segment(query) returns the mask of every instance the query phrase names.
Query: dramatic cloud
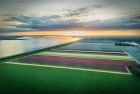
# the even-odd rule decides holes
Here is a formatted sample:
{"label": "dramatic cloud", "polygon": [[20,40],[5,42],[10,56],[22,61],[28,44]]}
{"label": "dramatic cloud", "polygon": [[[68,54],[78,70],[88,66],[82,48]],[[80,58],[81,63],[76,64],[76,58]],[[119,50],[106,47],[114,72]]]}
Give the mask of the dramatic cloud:
{"label": "dramatic cloud", "polygon": [[[26,16],[12,17],[8,19],[5,19],[5,21],[14,21],[19,23],[23,23],[21,24],[19,24],[14,27],[16,28],[12,28],[11,31],[18,30],[43,30],[54,29],[58,29],[75,28],[100,28],[121,29],[129,29],[127,28],[133,29],[137,28],[138,30],[140,27],[140,16],[134,16],[122,18],[113,19],[105,20],[95,20],[87,22],[79,22],[79,20],[73,20],[75,19],[67,20],[62,20],[62,17],[61,17],[57,15],[51,15],[53,16],[43,17],[32,17]],[[1,30],[5,31],[7,30],[5,29],[1,29]],[[10,27],[9,29],[7,31],[10,31]]]}
{"label": "dramatic cloud", "polygon": [[140,29],[140,13],[139,8],[140,0],[73,0],[75,1],[67,0],[1,0],[0,7],[0,32],[10,32],[24,30],[39,30],[56,29],[77,28],[99,28],[118,29]]}
{"label": "dramatic cloud", "polygon": [[16,17],[12,17],[9,19],[7,20],[10,21],[8,20],[17,21],[25,24],[18,25],[16,26],[17,28],[26,29],[58,29],[63,28],[61,29],[66,28],[74,28],[79,26],[81,24],[79,23],[75,20],[70,20],[64,21],[60,19],[61,17],[57,15],[52,15],[54,16],[42,17],[32,17],[24,16]]}
{"label": "dramatic cloud", "polygon": [[88,22],[85,24],[89,27],[102,28],[120,29],[140,29],[140,16],[133,16],[129,17],[121,18],[106,20],[102,21],[97,20],[99,21],[94,21]]}

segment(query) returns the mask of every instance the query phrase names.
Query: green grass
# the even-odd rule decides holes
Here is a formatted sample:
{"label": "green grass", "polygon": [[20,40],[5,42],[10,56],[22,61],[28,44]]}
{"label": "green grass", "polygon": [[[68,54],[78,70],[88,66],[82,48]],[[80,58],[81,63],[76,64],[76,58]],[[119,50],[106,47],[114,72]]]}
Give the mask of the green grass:
{"label": "green grass", "polygon": [[59,52],[53,52],[49,51],[47,52],[43,52],[35,54],[36,55],[41,55],[54,56],[58,56],[71,57],[85,58],[91,58],[100,59],[104,59],[117,60],[121,60],[132,61],[131,57],[126,56],[112,55],[108,55],[94,54],[89,54],[77,53],[73,53]]}
{"label": "green grass", "polygon": [[[61,68],[44,67],[36,66],[29,66],[13,64],[7,64],[3,62],[4,63],[0,63],[0,94],[104,94],[133,94],[138,94],[140,91],[140,78],[135,77],[131,75],[114,74],[110,73],[91,71],[84,71],[76,70]],[[127,56],[109,55],[88,54],[73,53],[45,52],[41,52],[43,53],[33,54],[38,55],[61,56],[72,57],[89,58],[93,58],[117,60],[131,60],[131,58]],[[6,62],[8,61],[9,63],[8,59]],[[13,62],[15,61],[10,61]]]}
{"label": "green grass", "polygon": [[[0,64],[0,93],[3,94],[9,94],[7,93],[16,94],[29,94],[33,93],[40,94],[56,94],[54,93],[61,94],[102,94],[102,93],[106,94],[110,93],[111,94],[138,94],[140,91],[140,79],[129,75],[111,74],[107,73],[91,72],[74,70],[60,69],[56,68],[42,67],[30,66],[14,65],[2,63]],[[5,93],[1,93],[1,92],[3,92]]]}
{"label": "green grass", "polygon": [[43,67],[52,68],[61,69],[76,70],[82,71],[95,72],[99,72],[106,73],[115,74],[128,75],[132,75],[129,73],[120,71],[116,71],[103,69],[97,68],[93,68],[79,67],[72,66],[62,65],[51,64],[51,62],[48,63],[50,64],[38,64],[34,62],[32,62],[24,61],[26,62],[22,61],[14,61],[10,62],[5,62],[3,63],[9,64],[13,64],[27,66]]}

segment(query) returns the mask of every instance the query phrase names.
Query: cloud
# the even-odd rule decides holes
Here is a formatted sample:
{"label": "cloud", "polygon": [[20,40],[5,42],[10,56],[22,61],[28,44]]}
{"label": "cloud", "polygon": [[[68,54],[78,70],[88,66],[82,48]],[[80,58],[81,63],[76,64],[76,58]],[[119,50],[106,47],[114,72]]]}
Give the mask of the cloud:
{"label": "cloud", "polygon": [[69,12],[65,14],[66,17],[79,16],[83,15],[95,10],[96,9],[102,8],[106,6],[103,5],[91,5],[93,6],[84,7],[72,10],[72,9],[66,11]]}
{"label": "cloud", "polygon": [[53,16],[41,17],[31,17],[27,16],[11,17],[12,18],[8,19],[9,22],[9,20],[13,21],[17,21],[25,24],[17,25],[16,28],[21,28],[21,30],[24,29],[35,29],[39,30],[42,29],[40,30],[45,29],[59,29],[70,28],[79,27],[80,25],[81,24],[76,21],[78,20],[65,20],[67,21],[62,20],[60,16],[56,15],[51,15]]}
{"label": "cloud", "polygon": [[16,32],[21,31],[21,29],[15,28],[0,28],[0,33],[11,32]]}
{"label": "cloud", "polygon": [[100,21],[95,21],[87,22],[86,24],[87,26],[93,28],[91,27],[96,28],[103,28],[118,29],[140,29],[140,16],[130,16],[121,18],[106,20],[102,21],[98,20]]}
{"label": "cloud", "polygon": [[59,19],[59,21],[57,16],[52,16],[48,17],[32,17],[34,18],[30,17],[22,17],[18,18],[23,20],[17,20],[25,23],[27,23],[27,24],[16,26],[19,28],[23,28],[40,29],[54,29],[52,28],[56,29],[73,28],[88,28],[86,27],[91,28],[108,28],[121,29],[136,28],[140,28],[140,16],[134,16],[122,18],[113,19],[101,21],[100,20],[96,20],[88,22],[78,22],[78,20],[73,19],[64,21],[61,19]]}
{"label": "cloud", "polygon": [[69,17],[74,16],[78,16],[82,14],[84,14],[88,12],[89,12],[89,11],[88,7],[83,7],[85,8],[81,8],[74,10],[68,10],[68,14],[67,12],[65,16]]}
{"label": "cloud", "polygon": [[[140,16],[138,15],[133,15],[125,17],[120,18],[116,18],[107,20],[91,20],[87,22],[79,22],[79,20],[77,19],[71,19],[65,20],[64,21],[63,16],[57,15],[52,15],[48,16],[37,17],[27,16],[22,16],[12,17],[5,19],[5,21],[10,22],[14,22],[23,23],[21,24],[15,24],[14,27],[16,28],[1,28],[0,32],[9,32],[25,30],[42,30],[59,29],[68,29],[85,28],[99,28],[116,29],[133,29],[135,28],[140,29]],[[9,26],[13,26],[11,23]],[[86,9],[82,9],[80,10],[84,10]]]}
{"label": "cloud", "polygon": [[32,23],[37,24],[39,22],[45,22],[53,20],[60,18],[60,16],[58,15],[51,15],[53,16],[49,16],[45,17],[47,16],[39,17],[34,17],[26,16],[12,17],[8,18],[10,19],[5,19],[5,21],[18,21],[24,23]]}

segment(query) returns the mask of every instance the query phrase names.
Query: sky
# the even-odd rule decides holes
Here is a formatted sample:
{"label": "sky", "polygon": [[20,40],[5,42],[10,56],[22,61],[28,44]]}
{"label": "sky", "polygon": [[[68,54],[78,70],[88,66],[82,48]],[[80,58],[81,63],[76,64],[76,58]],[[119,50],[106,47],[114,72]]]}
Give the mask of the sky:
{"label": "sky", "polygon": [[[72,31],[80,32],[78,31],[91,32],[96,32],[105,31],[110,35],[111,35],[109,31],[115,32],[112,30],[115,30],[116,34],[122,30],[123,30],[123,32],[127,33],[127,31],[132,33],[132,35],[136,35],[140,36],[140,0],[0,0],[0,34],[6,33],[13,34],[17,33],[20,34],[19,32],[30,32],[30,34],[36,33],[38,31],[45,32],[46,35],[48,31],[49,32],[55,32],[59,31],[68,32],[73,32],[67,34],[71,34],[75,32]],[[81,34],[83,33],[78,33]]]}

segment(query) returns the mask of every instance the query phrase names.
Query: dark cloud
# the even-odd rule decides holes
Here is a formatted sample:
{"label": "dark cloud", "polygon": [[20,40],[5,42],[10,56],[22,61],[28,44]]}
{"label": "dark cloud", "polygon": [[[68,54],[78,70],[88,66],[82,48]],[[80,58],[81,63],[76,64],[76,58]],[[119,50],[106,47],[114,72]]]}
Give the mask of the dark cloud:
{"label": "dark cloud", "polygon": [[17,22],[25,23],[17,26],[16,26],[17,28],[26,29],[38,29],[36,30],[42,29],[40,30],[45,29],[56,29],[71,28],[79,27],[82,25],[76,20],[71,20],[63,21],[62,19],[58,19],[61,17],[57,15],[51,15],[53,16],[41,17],[33,17],[25,16],[15,17],[11,17],[8,21],[10,20],[15,21],[19,21]]}
{"label": "dark cloud", "polygon": [[17,21],[17,17],[9,17],[11,18],[4,19],[2,20],[6,22],[13,21]]}
{"label": "dark cloud", "polygon": [[49,16],[45,17],[47,16],[39,17],[35,17],[23,16],[15,17],[11,17],[8,19],[4,19],[4,21],[18,21],[24,23],[31,23],[43,21],[47,21],[57,19],[61,17],[58,15],[51,15],[53,16]]}
{"label": "dark cloud", "polygon": [[89,13],[89,11],[88,7],[83,7],[85,8],[81,8],[74,10],[68,10],[68,13],[66,15],[67,17],[76,16],[87,13],[88,11]]}
{"label": "dark cloud", "polygon": [[104,28],[119,29],[137,29],[135,28],[140,29],[140,16],[132,16],[130,17],[120,18],[108,20],[102,21],[93,21],[86,23],[87,26],[93,28],[91,27],[96,28]]}
{"label": "dark cloud", "polygon": [[24,16],[14,17],[10,17],[10,18],[6,20],[9,21],[17,21],[23,23],[25,24],[23,24],[17,25],[15,29],[0,29],[0,32],[6,32],[22,30],[40,30],[57,29],[64,29],[68,28],[68,29],[72,28],[70,29],[77,28],[100,28],[117,29],[133,29],[135,28],[140,29],[140,16],[137,15],[125,17],[123,18],[112,19],[103,21],[101,20],[97,20],[86,22],[80,22],[77,20],[73,19],[69,20],[65,20],[65,21],[61,19],[61,17],[57,15],[51,15],[53,16],[49,16],[45,17],[46,16],[40,17],[36,17]]}
{"label": "dark cloud", "polygon": [[16,32],[21,31],[21,29],[15,28],[0,28],[0,33],[11,32]]}
{"label": "dark cloud", "polygon": [[67,9],[68,13],[67,12],[65,16],[69,17],[74,16],[78,16],[89,13],[90,12],[96,9],[106,7],[103,5],[91,5],[93,6],[84,7],[73,10],[71,9],[72,10],[68,10]]}

